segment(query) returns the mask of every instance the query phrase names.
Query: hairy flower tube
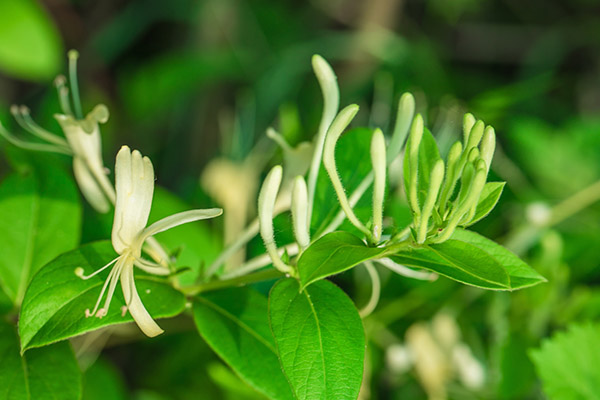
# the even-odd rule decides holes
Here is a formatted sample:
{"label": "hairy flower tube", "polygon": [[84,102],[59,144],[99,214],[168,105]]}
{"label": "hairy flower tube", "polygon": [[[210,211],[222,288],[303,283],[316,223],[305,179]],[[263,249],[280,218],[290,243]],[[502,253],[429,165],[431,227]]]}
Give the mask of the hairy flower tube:
{"label": "hairy flower tube", "polygon": [[[154,170],[149,157],[144,157],[136,150],[132,152],[127,146],[123,146],[117,155],[115,168],[116,180],[116,202],[112,234],[112,246],[119,256],[103,267],[88,276],[84,276],[81,267],[75,273],[83,279],[88,279],[114,264],[103,286],[97,301],[92,311],[86,309],[86,317],[95,316],[102,319],[107,313],[119,279],[127,308],[142,332],[151,338],[164,332],[152,318],[142,303],[137,291],[134,280],[134,266],[150,274],[159,275],[167,275],[171,273],[167,267],[147,260],[142,257],[142,246],[147,239],[158,233],[188,222],[215,217],[222,213],[222,209],[201,209],[182,212],[164,218],[146,227],[151,207],[154,187]],[[99,307],[106,292],[106,299],[103,306]]]}
{"label": "hairy flower tube", "polygon": [[77,52],[72,49],[69,53],[69,63],[71,92],[67,86],[67,82],[64,76],[57,77],[55,81],[63,114],[55,114],[54,116],[62,128],[65,138],[50,132],[40,126],[33,120],[27,107],[21,106],[13,106],[10,111],[19,125],[25,130],[46,143],[22,140],[11,133],[0,124],[0,135],[13,144],[19,147],[31,150],[54,152],[73,156],[73,165],[74,175],[82,193],[88,202],[99,212],[106,213],[110,208],[110,203],[115,203],[115,193],[104,166],[101,153],[101,142],[99,124],[108,121],[109,113],[107,107],[101,104],[96,106],[93,110],[84,117],[81,111],[76,73]]}

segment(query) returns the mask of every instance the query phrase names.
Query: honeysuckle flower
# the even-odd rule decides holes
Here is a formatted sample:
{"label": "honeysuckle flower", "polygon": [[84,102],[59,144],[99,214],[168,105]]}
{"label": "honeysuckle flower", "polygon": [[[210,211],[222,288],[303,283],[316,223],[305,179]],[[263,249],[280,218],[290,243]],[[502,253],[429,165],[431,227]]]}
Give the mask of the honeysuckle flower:
{"label": "honeysuckle flower", "polygon": [[[182,212],[164,218],[146,227],[151,207],[154,187],[154,173],[152,163],[148,157],[144,157],[136,150],[132,152],[127,146],[123,146],[117,155],[115,168],[116,182],[116,201],[112,235],[112,246],[119,256],[103,267],[88,276],[84,276],[81,267],[75,273],[83,279],[88,279],[114,264],[103,286],[97,301],[92,311],[86,309],[86,317],[94,316],[101,318],[107,314],[118,281],[120,281],[126,305],[123,312],[128,310],[143,333],[151,338],[164,332],[152,318],[142,303],[137,291],[134,280],[134,266],[148,273],[158,275],[170,275],[169,268],[146,259],[142,257],[142,247],[144,242],[156,234],[182,224],[198,220],[216,217],[222,213],[222,209],[201,209]],[[106,292],[106,299],[103,306],[99,308]]]}
{"label": "honeysuckle flower", "polygon": [[71,92],[67,86],[66,78],[62,75],[56,78],[55,83],[63,113],[54,115],[63,130],[65,138],[50,132],[40,126],[33,120],[27,107],[23,106],[11,106],[11,112],[19,125],[25,130],[44,142],[32,142],[21,139],[11,133],[0,124],[0,135],[16,146],[31,150],[53,152],[69,155],[73,157],[73,168],[75,178],[86,200],[99,212],[106,213],[110,208],[110,203],[115,203],[115,192],[107,175],[107,171],[104,166],[101,154],[101,144],[99,123],[104,123],[108,120],[109,114],[107,107],[101,104],[96,106],[93,110],[84,117],[81,111],[76,75],[76,63],[78,56],[77,52],[72,50],[69,54],[69,63]]}

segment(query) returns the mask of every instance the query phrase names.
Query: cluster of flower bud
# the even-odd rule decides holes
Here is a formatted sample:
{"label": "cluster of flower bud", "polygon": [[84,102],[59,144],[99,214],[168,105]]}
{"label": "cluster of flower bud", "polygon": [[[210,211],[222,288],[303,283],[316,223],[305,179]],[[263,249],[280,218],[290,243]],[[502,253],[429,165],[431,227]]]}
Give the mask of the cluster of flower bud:
{"label": "cluster of flower bud", "polygon": [[[446,163],[440,158],[432,159],[431,151],[425,151],[423,119],[418,114],[412,124],[404,161],[405,187],[409,205],[412,212],[414,233],[417,243],[422,244],[426,242],[440,243],[450,238],[456,228],[460,226],[468,226],[473,222],[481,195],[484,188],[495,149],[495,131],[490,125],[486,127],[482,120],[477,121],[471,114],[466,114],[463,123],[463,141],[458,141],[450,148]],[[428,174],[424,180],[422,174]],[[434,154],[438,154],[436,148]]]}

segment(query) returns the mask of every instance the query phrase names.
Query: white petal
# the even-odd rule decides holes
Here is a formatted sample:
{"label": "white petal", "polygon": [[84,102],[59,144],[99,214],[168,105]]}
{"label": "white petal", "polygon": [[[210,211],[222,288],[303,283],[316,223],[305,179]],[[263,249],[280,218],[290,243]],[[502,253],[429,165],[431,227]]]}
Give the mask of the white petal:
{"label": "white petal", "polygon": [[129,311],[136,323],[145,335],[150,337],[154,337],[164,332],[152,318],[142,303],[137,291],[134,280],[133,269],[133,263],[127,263],[123,268],[121,272],[121,284],[125,300]]}
{"label": "white petal", "polygon": [[154,185],[154,173],[151,161],[146,157],[142,157],[138,150],[131,152],[128,146],[123,146],[117,155],[115,168],[116,182],[116,198],[115,213],[112,234],[112,243],[115,250],[120,254],[134,243],[146,225],[151,207]]}
{"label": "white petal", "polygon": [[222,209],[216,208],[211,209],[201,209],[185,211],[164,218],[148,226],[141,234],[139,240],[142,242],[149,237],[158,233],[188,222],[216,217],[222,214]]}
{"label": "white petal", "polygon": [[105,195],[83,161],[79,157],[75,156],[73,159],[73,169],[75,178],[81,191],[85,198],[95,210],[101,213],[105,213],[109,210],[110,205]]}

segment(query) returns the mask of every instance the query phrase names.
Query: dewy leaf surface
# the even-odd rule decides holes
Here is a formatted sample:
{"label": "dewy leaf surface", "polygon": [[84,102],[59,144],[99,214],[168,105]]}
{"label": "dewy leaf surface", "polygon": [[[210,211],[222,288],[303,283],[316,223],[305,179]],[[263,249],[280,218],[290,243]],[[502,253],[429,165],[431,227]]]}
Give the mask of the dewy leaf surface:
{"label": "dewy leaf surface", "polygon": [[23,174],[12,173],[0,185],[0,232],[4,232],[2,257],[0,257],[0,285],[11,300],[17,304],[21,302],[28,283],[37,270],[60,254],[76,247],[79,242],[81,219],[81,206],[78,192],[72,177],[56,165],[49,164],[43,168],[30,168]]}
{"label": "dewy leaf surface", "polygon": [[0,398],[8,400],[36,400],[40,399],[57,400],[78,400],[81,396],[81,373],[69,344],[65,342],[30,351],[22,357],[19,354],[19,344],[15,328],[4,322],[0,322]]}
{"label": "dewy leaf surface", "polygon": [[194,304],[194,318],[199,332],[204,339],[223,360],[244,380],[254,388],[273,399],[295,399],[290,386],[279,365],[275,343],[269,327],[267,300],[265,296],[250,288],[235,288],[199,295]]}
{"label": "dewy leaf surface", "polygon": [[345,271],[362,262],[376,257],[386,252],[385,248],[368,247],[364,242],[357,237],[347,232],[340,231],[328,234],[317,240],[304,251],[298,262],[298,269],[302,286],[305,287],[314,282],[325,277]]}
{"label": "dewy leaf surface", "polygon": [[353,304],[343,291],[329,281],[323,280],[314,283],[301,292],[299,282],[290,278],[281,280],[274,285],[269,296],[269,315],[271,327],[278,351],[281,365],[298,399],[329,399],[333,400],[356,399],[360,389],[362,378],[365,347],[365,338],[361,320]]}
{"label": "dewy leaf surface", "polygon": [[[26,293],[22,306],[19,323],[19,331],[22,351],[32,348],[46,345],[106,326],[133,321],[130,314],[121,317],[121,308],[125,303],[120,285],[115,291],[108,314],[102,318],[85,318],[85,310],[93,308],[110,268],[85,281],[74,274],[75,268],[82,267],[86,276],[106,264],[117,256],[108,240],[86,245],[60,256],[42,268],[34,277]],[[152,276],[142,274],[135,270],[135,283],[143,304],[154,318],[169,317],[179,314],[185,307],[184,295],[174,289],[164,281]]]}
{"label": "dewy leaf surface", "polygon": [[567,331],[556,334],[550,339],[545,340],[540,348],[531,351],[530,356],[534,363],[543,384],[544,391],[549,398],[555,400],[600,400],[600,370],[597,365],[600,358],[600,323],[588,323],[581,325],[572,325],[568,327]]}

